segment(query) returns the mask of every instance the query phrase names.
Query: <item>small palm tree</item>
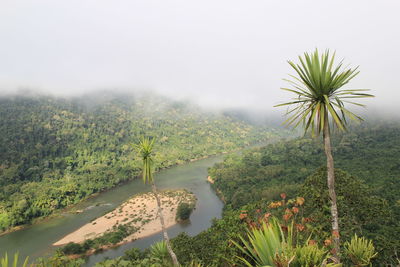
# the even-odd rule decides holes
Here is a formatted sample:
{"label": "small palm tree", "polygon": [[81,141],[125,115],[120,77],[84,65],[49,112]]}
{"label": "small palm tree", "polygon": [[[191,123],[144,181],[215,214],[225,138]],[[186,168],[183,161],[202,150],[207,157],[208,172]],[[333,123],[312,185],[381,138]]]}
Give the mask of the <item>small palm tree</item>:
{"label": "small palm tree", "polygon": [[138,145],[134,146],[140,155],[143,161],[142,171],[143,183],[151,183],[153,193],[156,199],[158,208],[158,212],[165,242],[169,253],[173,262],[174,266],[180,266],[176,256],[171,247],[169,237],[165,227],[164,216],[163,218],[161,203],[154,180],[153,173],[153,161],[152,156],[155,139],[154,138],[142,137]]}
{"label": "small palm tree", "polygon": [[293,80],[283,79],[291,84],[291,88],[283,88],[281,89],[297,94],[293,101],[275,106],[292,106],[293,108],[287,111],[288,118],[284,123],[295,127],[302,124],[306,133],[310,128],[313,136],[322,132],[327,162],[327,181],[331,205],[332,227],[332,234],[334,242],[335,251],[334,255],[337,261],[339,261],[338,255],[340,246],[339,231],[339,224],[337,202],[335,190],[334,163],[331,149],[330,130],[330,124],[341,130],[345,130],[347,122],[346,117],[359,122],[363,119],[345,108],[345,103],[353,104],[359,106],[365,106],[351,101],[349,99],[370,97],[374,96],[365,93],[366,89],[360,89],[346,90],[340,89],[351,80],[359,73],[358,67],[345,69],[342,68],[343,63],[341,62],[334,68],[335,52],[331,57],[328,51],[320,55],[316,49],[312,54],[304,53],[304,58],[299,57],[300,64],[296,64],[291,61],[287,61],[299,76],[289,75]]}

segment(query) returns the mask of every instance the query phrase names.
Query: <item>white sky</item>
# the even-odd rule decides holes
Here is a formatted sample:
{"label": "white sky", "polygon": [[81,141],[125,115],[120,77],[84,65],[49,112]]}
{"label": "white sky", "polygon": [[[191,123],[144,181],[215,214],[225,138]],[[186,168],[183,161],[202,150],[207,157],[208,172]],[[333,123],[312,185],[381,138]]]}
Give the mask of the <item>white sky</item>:
{"label": "white sky", "polygon": [[351,83],[351,88],[371,88],[377,98],[365,102],[385,109],[399,106],[399,99],[400,25],[400,1],[337,0],[333,1],[267,0],[205,0],[197,1],[141,0],[0,0],[0,91],[15,91],[19,88],[28,88],[66,94],[86,92],[90,90],[120,88],[129,90],[142,89],[157,91],[170,96],[181,98],[190,98],[210,105],[258,107],[269,109],[273,105],[288,99],[290,95],[278,89],[286,84],[282,79],[292,72],[286,61],[306,51],[329,48],[337,51],[337,55],[353,66],[360,65],[361,74]]}

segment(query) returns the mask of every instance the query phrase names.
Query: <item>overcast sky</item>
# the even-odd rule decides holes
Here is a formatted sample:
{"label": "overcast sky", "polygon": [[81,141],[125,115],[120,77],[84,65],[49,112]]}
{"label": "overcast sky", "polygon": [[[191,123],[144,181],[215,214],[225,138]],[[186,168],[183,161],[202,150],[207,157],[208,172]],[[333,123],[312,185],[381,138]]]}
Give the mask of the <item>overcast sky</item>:
{"label": "overcast sky", "polygon": [[353,66],[360,65],[360,74],[351,84],[351,88],[371,88],[377,98],[365,102],[371,105],[377,104],[382,108],[399,107],[400,53],[400,1],[337,0],[333,1],[233,0],[170,1],[130,0],[0,0],[0,91],[15,91],[19,88],[28,88],[66,94],[73,94],[99,89],[153,90],[179,98],[189,98],[212,105],[258,107],[269,108],[291,96],[278,89],[286,84],[282,80],[291,70],[286,61],[314,48],[336,50],[337,55]]}

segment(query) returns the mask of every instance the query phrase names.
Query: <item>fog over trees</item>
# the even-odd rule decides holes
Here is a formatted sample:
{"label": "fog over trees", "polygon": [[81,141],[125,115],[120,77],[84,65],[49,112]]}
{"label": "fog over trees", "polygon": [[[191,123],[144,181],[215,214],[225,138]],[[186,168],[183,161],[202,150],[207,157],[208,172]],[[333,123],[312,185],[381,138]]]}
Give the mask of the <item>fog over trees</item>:
{"label": "fog over trees", "polygon": [[288,72],[286,60],[294,58],[305,51],[332,49],[353,66],[360,65],[361,74],[353,82],[354,88],[372,88],[377,98],[367,104],[370,109],[397,109],[396,99],[399,95],[397,85],[396,65],[400,58],[398,51],[400,39],[398,28],[400,19],[397,15],[400,5],[396,0],[374,1],[356,1],[316,2],[309,0],[289,3],[278,1],[203,1],[198,3],[183,1],[120,1],[116,3],[107,1],[84,1],[74,0],[60,3],[49,0],[5,1],[0,4],[0,34],[2,38],[2,48],[0,52],[0,92],[14,92],[22,88],[26,88],[59,94],[80,94],[97,89],[152,90],[175,98],[192,100],[209,107],[249,107],[267,110],[289,95],[276,89],[286,85],[280,78],[286,76]]}

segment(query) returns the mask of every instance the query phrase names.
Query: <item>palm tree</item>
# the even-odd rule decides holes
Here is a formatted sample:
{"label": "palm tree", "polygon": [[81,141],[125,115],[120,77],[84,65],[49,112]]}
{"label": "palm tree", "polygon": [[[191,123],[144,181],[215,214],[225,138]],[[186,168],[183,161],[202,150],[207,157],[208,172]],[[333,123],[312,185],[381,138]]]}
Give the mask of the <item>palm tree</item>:
{"label": "palm tree", "polygon": [[134,146],[140,155],[143,161],[143,166],[142,175],[144,183],[151,183],[153,193],[156,199],[158,208],[158,212],[165,242],[169,253],[173,262],[174,266],[179,266],[179,263],[177,259],[176,255],[172,250],[168,234],[165,227],[164,216],[163,218],[161,203],[154,180],[153,173],[153,158],[152,160],[153,147],[155,140],[154,138],[142,137],[138,145]]}
{"label": "palm tree", "polygon": [[339,261],[340,244],[338,210],[335,189],[334,164],[332,153],[330,135],[331,124],[341,130],[346,130],[347,118],[360,122],[362,118],[349,111],[344,105],[346,103],[364,107],[364,105],[350,101],[349,99],[370,97],[374,96],[365,93],[366,89],[354,89],[346,90],[340,89],[356,76],[359,72],[357,67],[353,69],[351,68],[342,69],[343,63],[341,62],[334,67],[335,53],[330,57],[329,50],[319,55],[317,48],[312,54],[304,53],[304,57],[299,56],[300,63],[296,64],[291,61],[287,61],[299,76],[290,75],[291,79],[283,79],[291,85],[291,88],[280,88],[297,95],[292,101],[275,106],[292,106],[287,112],[288,118],[283,124],[291,125],[295,128],[302,123],[305,134],[310,128],[313,136],[323,133],[324,147],[327,160],[327,181],[331,206],[332,226],[332,236],[335,250],[333,254],[336,260]]}

